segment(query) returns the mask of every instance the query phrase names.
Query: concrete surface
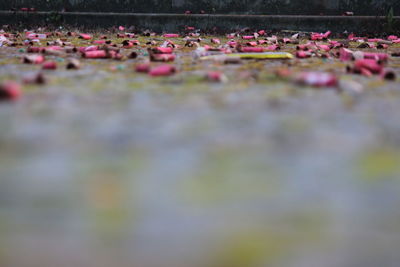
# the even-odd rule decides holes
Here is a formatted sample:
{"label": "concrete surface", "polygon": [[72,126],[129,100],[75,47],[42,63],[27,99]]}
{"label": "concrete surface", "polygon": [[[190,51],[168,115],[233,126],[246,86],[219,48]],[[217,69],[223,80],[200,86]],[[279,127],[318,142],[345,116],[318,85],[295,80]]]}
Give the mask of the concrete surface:
{"label": "concrete surface", "polygon": [[78,11],[83,12],[92,11],[101,12],[162,13],[183,13],[186,9],[198,13],[202,10],[208,13],[275,14],[301,14],[314,15],[322,13],[338,15],[345,11],[353,11],[359,15],[386,15],[391,5],[397,14],[400,12],[400,2],[395,0],[365,0],[361,1],[357,0],[254,0],[54,0],[50,1],[44,0],[2,0],[0,4],[0,9],[7,10],[12,8],[29,7],[35,7],[39,10],[55,10],[60,11],[63,9],[70,11]]}
{"label": "concrete surface", "polygon": [[346,16],[308,16],[288,15],[284,16],[276,15],[197,15],[171,14],[144,14],[122,13],[98,13],[66,12],[62,13],[44,12],[36,12],[32,13],[5,11],[0,11],[0,25],[6,24],[23,27],[28,27],[31,25],[54,26],[74,26],[91,28],[110,27],[121,25],[129,26],[133,26],[139,29],[151,29],[158,32],[167,31],[180,31],[184,29],[184,26],[193,26],[203,30],[208,30],[215,29],[221,31],[230,31],[247,27],[271,30],[275,29],[280,30],[323,31],[330,30],[336,32],[350,31],[359,33],[368,32],[379,33],[381,34],[387,31],[399,31],[400,17],[394,17],[390,25],[385,17],[362,16],[344,17]]}

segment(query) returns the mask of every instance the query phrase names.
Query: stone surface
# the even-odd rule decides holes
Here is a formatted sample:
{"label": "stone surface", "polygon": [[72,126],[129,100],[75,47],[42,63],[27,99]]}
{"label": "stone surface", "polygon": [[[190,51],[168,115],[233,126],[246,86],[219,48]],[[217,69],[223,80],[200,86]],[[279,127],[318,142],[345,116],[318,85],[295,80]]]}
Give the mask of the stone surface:
{"label": "stone surface", "polygon": [[322,13],[329,14],[340,14],[344,11],[353,11],[359,15],[386,15],[390,7],[394,7],[395,13],[400,13],[400,2],[396,0],[291,0],[191,0],[56,0],[52,1],[42,0],[2,0],[0,4],[0,9],[7,10],[12,8],[29,7],[35,7],[40,10],[60,10],[65,9],[71,11],[90,11],[113,12],[133,12],[182,13],[186,10],[190,10],[195,13],[199,13],[202,9],[207,13],[234,13],[257,14],[318,14]]}
{"label": "stone surface", "polygon": [[367,16],[354,16],[350,17],[340,16],[327,16],[265,15],[207,15],[161,14],[103,13],[97,13],[65,12],[56,14],[52,12],[36,12],[32,13],[5,11],[0,11],[0,25],[14,25],[23,28],[28,28],[32,25],[49,26],[54,27],[63,26],[84,27],[90,29],[114,27],[119,25],[132,26],[136,29],[151,29],[158,32],[169,31],[181,31],[187,26],[191,26],[207,30],[223,32],[229,32],[248,27],[256,29],[312,31],[322,32],[328,29],[334,32],[343,33],[341,32],[375,33],[384,34],[388,32],[398,32],[400,23],[400,17],[394,17],[390,24],[385,17]]}

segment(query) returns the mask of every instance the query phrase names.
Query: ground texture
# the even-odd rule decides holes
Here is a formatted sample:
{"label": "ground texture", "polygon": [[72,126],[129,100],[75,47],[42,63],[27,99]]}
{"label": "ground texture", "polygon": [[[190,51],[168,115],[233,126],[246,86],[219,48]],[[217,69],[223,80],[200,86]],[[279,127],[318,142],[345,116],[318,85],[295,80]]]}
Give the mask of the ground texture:
{"label": "ground texture", "polygon": [[[63,41],[61,52],[45,51],[46,60],[56,62],[58,70],[42,70],[43,64],[22,64],[29,46],[22,44],[28,39],[26,33],[7,37],[12,43],[0,46],[0,81],[12,80],[22,84],[22,96],[14,101],[2,101],[0,107],[0,265],[9,267],[54,266],[176,266],[220,266],[228,267],[269,266],[302,267],[376,266],[397,267],[400,260],[400,209],[400,83],[365,71],[363,75],[346,72],[346,66],[353,68],[355,61],[343,61],[336,57],[341,47],[322,51],[321,45],[330,43],[326,38],[311,45],[312,57],[283,60],[241,60],[233,64],[226,64],[225,59],[200,60],[200,56],[236,52],[236,45],[224,46],[231,39],[246,46],[247,42],[267,39],[267,43],[256,47],[267,47],[278,43],[282,51],[296,55],[296,45],[310,43],[308,34],[292,39],[293,33],[278,33],[278,41],[274,41],[271,34],[247,41],[240,36],[199,36],[203,39],[199,44],[179,38],[168,38],[158,35],[117,36],[116,32],[93,33],[89,41],[61,32],[32,43],[34,47],[47,47],[46,42]],[[134,71],[140,63],[148,64],[149,54],[147,48],[174,46],[174,62],[150,62],[150,68],[167,64],[176,67],[176,72],[167,76],[157,77]],[[88,47],[104,35],[120,49],[121,59],[83,59],[80,52],[67,53],[65,47]],[[378,52],[390,55],[397,52],[400,45],[390,44],[386,49],[357,48],[363,42],[353,38],[346,46],[352,51]],[[400,75],[400,59],[390,56],[383,66]],[[314,86],[323,74],[335,80],[327,86]],[[71,58],[80,59],[80,69],[65,69]],[[123,40],[140,41],[131,48],[121,48]],[[293,43],[283,44],[279,38],[288,37]],[[136,59],[127,58],[133,52],[137,53]],[[210,42],[218,37],[221,45]],[[202,49],[207,45],[218,49]],[[314,78],[306,80],[311,71]],[[195,33],[189,39],[200,38]]]}

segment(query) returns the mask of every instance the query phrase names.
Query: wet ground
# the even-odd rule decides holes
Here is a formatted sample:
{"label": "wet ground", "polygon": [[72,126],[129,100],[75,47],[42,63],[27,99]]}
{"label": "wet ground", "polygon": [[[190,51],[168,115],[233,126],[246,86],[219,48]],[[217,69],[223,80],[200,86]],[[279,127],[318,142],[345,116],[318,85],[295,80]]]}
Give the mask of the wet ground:
{"label": "wet ground", "polygon": [[[125,56],[132,51],[139,51],[139,58],[120,61],[109,59],[81,60],[82,66],[79,70],[65,70],[67,56],[80,58],[79,54],[46,56],[58,62],[59,70],[43,72],[48,81],[46,85],[24,85],[22,98],[12,103],[2,102],[0,109],[0,266],[8,267],[57,266],[135,266],[146,267],[171,266],[256,267],[261,266],[310,267],[374,266],[399,267],[400,253],[400,82],[384,81],[378,76],[368,77],[346,73],[346,63],[335,58],[325,59],[320,58],[260,61],[250,60],[233,65],[195,59],[192,48],[176,48],[177,60],[173,64],[179,70],[175,75],[155,78],[134,71],[134,66],[147,58],[145,41],[150,37],[138,37],[142,45],[122,52]],[[40,66],[20,63],[25,54],[20,47],[2,47],[0,51],[0,78],[19,81],[40,71]],[[283,68],[297,72],[305,70],[325,70],[338,76],[341,84],[336,88],[313,88],[277,77],[274,70]],[[228,81],[224,83],[208,82],[203,75],[210,70],[224,72]],[[398,75],[400,60],[390,57],[388,64]],[[89,41],[70,38],[77,45],[89,45]],[[285,45],[282,51],[295,52],[295,45]],[[386,52],[395,52],[398,48],[393,44]],[[208,35],[203,42],[211,45]],[[176,39],[177,44],[184,45],[184,41]]]}

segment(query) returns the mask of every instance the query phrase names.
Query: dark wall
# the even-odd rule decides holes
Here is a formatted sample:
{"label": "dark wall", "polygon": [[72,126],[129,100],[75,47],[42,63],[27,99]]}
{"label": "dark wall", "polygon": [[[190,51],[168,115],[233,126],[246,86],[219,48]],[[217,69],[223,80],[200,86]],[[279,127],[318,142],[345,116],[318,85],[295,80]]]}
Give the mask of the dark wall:
{"label": "dark wall", "polygon": [[202,9],[207,13],[250,14],[334,14],[340,14],[344,11],[353,11],[358,15],[387,15],[390,8],[393,7],[395,15],[400,15],[400,0],[0,0],[0,10],[9,10],[13,8],[30,7],[34,7],[39,10],[53,10],[60,11],[64,9],[67,11],[90,11],[113,12],[160,13],[181,13],[186,10],[190,10],[194,13],[199,13]]}

